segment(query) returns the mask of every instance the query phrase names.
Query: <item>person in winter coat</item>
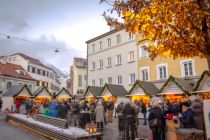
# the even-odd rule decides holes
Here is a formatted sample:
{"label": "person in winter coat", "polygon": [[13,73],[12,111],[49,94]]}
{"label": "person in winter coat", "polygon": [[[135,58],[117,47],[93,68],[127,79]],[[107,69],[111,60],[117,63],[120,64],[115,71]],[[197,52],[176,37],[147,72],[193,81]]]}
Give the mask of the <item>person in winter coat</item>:
{"label": "person in winter coat", "polygon": [[[161,140],[162,132],[163,123],[163,119],[164,115],[163,112],[159,106],[159,101],[157,100],[156,99],[153,103],[152,109],[151,107],[148,118],[148,120],[150,127],[151,131],[152,129],[153,140]],[[156,122],[152,124],[151,122]]]}
{"label": "person in winter coat", "polygon": [[113,113],[114,108],[114,104],[112,100],[110,100],[110,102],[108,104],[108,109],[107,107],[108,111],[108,118],[107,122],[110,123],[112,123]]}
{"label": "person in winter coat", "polygon": [[175,117],[171,114],[168,114],[166,117],[166,125],[167,129],[166,140],[177,140],[177,138],[176,129],[180,128],[181,124],[179,119]]}
{"label": "person in winter coat", "polygon": [[123,118],[123,114],[124,106],[124,102],[122,101],[123,102],[119,102],[121,103],[117,105],[117,107],[116,111],[118,115],[118,127],[119,131],[123,131],[124,130],[123,123],[124,125]]}
{"label": "person in winter coat", "polygon": [[204,130],[204,120],[203,109],[203,105],[201,100],[197,99],[196,98],[193,102],[192,100],[191,108],[193,112],[194,126],[196,129]]}
{"label": "person in winter coat", "polygon": [[[127,102],[124,107],[123,114],[125,118],[125,122],[126,136],[126,140],[134,140],[135,138],[135,129],[134,131],[135,125],[135,121],[134,117],[135,113],[134,109],[129,102]],[[130,137],[130,133],[131,131],[131,135]]]}
{"label": "person in winter coat", "polygon": [[182,105],[182,113],[183,111],[182,116],[182,124],[184,128],[194,128],[194,123],[193,112],[191,108],[188,107],[190,106],[188,102],[183,102]]}
{"label": "person in winter coat", "polygon": [[104,107],[101,102],[98,102],[98,103],[95,109],[95,113],[96,119],[97,127],[102,130],[103,129],[104,119],[105,114]]}
{"label": "person in winter coat", "polygon": [[142,115],[143,113],[144,120],[144,124],[142,125],[147,125],[147,119],[146,115],[147,111],[146,105],[141,99],[140,103],[141,107],[140,105],[141,111]]}

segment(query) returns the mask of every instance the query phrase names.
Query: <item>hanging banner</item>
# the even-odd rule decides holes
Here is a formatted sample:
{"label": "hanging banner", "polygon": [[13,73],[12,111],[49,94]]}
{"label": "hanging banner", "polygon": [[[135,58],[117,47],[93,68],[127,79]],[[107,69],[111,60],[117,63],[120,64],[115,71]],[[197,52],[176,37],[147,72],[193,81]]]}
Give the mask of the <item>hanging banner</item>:
{"label": "hanging banner", "polygon": [[206,93],[204,93],[203,96],[204,101],[203,99],[204,116],[204,119],[206,131],[207,140],[210,140],[210,92]]}

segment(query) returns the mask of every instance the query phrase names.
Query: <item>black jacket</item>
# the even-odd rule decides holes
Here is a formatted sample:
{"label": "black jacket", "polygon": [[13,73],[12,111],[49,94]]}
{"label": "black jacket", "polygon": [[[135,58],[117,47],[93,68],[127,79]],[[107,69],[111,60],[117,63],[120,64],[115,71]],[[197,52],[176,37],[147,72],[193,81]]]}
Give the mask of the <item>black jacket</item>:
{"label": "black jacket", "polygon": [[158,107],[156,108],[152,108],[149,113],[148,120],[149,121],[153,119],[157,119],[157,124],[158,125],[154,126],[160,128],[163,127],[163,121],[164,115],[162,110]]}
{"label": "black jacket", "polygon": [[192,109],[189,108],[186,112],[183,113],[182,118],[182,123],[184,128],[193,128],[194,126],[194,122]]}

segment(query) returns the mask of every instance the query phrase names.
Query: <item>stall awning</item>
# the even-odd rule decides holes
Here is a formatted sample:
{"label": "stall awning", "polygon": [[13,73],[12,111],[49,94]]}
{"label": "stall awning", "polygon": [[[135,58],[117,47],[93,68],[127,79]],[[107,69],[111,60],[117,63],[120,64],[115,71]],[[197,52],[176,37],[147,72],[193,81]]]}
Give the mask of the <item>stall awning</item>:
{"label": "stall awning", "polygon": [[144,95],[153,96],[157,95],[158,91],[159,91],[158,89],[152,82],[142,81],[137,80],[129,92],[129,94],[125,96],[140,96]]}
{"label": "stall awning", "polygon": [[28,89],[27,85],[14,85],[10,87],[3,95],[5,97],[12,97],[21,95],[22,96],[33,97],[33,95],[29,89]]}

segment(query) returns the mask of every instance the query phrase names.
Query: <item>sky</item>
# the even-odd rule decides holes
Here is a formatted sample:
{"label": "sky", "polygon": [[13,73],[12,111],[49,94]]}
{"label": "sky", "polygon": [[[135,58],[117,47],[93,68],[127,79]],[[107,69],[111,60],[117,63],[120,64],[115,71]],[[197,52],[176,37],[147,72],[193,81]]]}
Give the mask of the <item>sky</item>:
{"label": "sky", "polygon": [[[110,8],[112,8],[105,4],[99,4],[100,0],[0,0],[0,56],[5,55],[9,55],[15,53],[20,52],[55,66],[64,72],[69,72],[71,66],[73,62],[73,57],[86,57],[86,51],[87,47],[85,42],[93,38],[109,31],[109,27],[106,22],[102,16],[103,12]],[[56,53],[54,50],[56,49],[60,51]],[[6,38],[8,34],[11,38]]]}

